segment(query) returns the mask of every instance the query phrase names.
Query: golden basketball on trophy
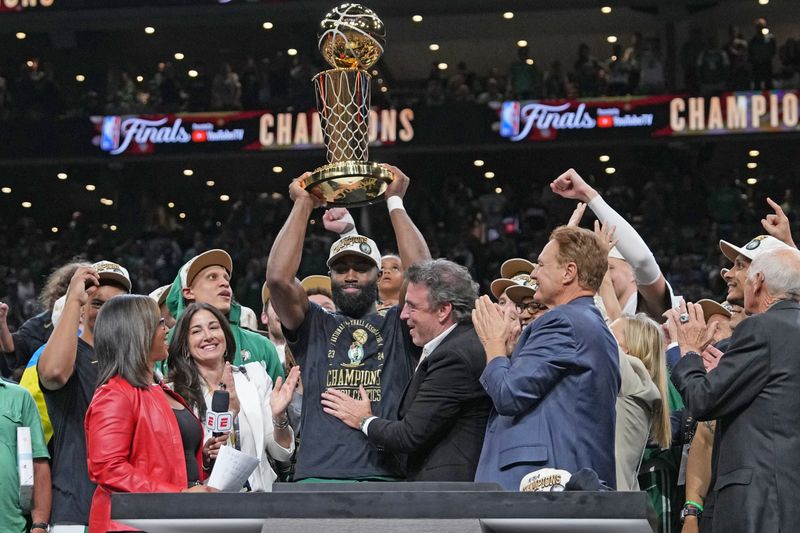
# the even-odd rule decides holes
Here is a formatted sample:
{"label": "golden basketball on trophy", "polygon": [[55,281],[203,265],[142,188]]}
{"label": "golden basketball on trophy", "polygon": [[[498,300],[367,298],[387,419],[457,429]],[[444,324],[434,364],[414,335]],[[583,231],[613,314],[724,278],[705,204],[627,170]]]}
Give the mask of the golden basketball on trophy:
{"label": "golden basketball on trophy", "polygon": [[333,68],[319,73],[313,78],[324,141],[327,149],[327,164],[316,169],[306,181],[304,187],[313,194],[325,200],[328,206],[356,207],[371,204],[381,200],[389,183],[393,180],[393,174],[379,164],[368,161],[370,94],[371,77],[368,71],[381,57],[385,41],[385,26],[373,11],[359,4],[345,3],[326,14],[320,25],[319,38],[319,49],[325,59]]}

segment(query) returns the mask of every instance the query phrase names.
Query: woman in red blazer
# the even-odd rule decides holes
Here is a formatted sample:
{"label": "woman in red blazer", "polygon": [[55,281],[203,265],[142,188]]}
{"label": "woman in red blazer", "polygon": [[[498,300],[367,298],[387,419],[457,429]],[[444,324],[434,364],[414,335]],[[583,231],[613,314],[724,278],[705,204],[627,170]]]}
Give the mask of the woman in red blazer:
{"label": "woman in red blazer", "polygon": [[85,422],[89,476],[97,485],[90,510],[89,533],[131,529],[110,521],[110,496],[112,492],[206,492],[214,490],[198,483],[202,480],[202,449],[203,429],[200,422],[177,394],[154,382],[154,363],[167,358],[166,329],[157,306],[148,296],[124,295],[111,299],[103,305],[96,322],[94,342],[99,365],[98,388],[87,411]]}

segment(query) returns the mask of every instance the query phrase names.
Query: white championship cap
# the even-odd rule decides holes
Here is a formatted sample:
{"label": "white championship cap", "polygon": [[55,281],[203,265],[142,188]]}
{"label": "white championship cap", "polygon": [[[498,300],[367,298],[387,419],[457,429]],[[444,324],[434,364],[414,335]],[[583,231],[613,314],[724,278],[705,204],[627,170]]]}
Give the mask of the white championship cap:
{"label": "white championship cap", "polygon": [[737,256],[740,254],[751,261],[763,253],[772,250],[785,248],[790,249],[788,245],[772,236],[768,235],[759,235],[746,244],[742,247],[738,247],[724,240],[719,240],[719,245],[722,252],[730,261],[735,262]]}
{"label": "white championship cap", "polygon": [[373,261],[376,267],[380,268],[381,259],[381,255],[375,242],[367,237],[360,235],[351,235],[338,239],[331,247],[329,257],[326,264],[329,268],[333,262],[345,255],[358,255],[369,259]]}
{"label": "white championship cap", "polygon": [[543,468],[530,473],[523,477],[520,483],[520,491],[525,492],[551,492],[563,491],[572,476],[569,472],[564,470],[551,468]]}

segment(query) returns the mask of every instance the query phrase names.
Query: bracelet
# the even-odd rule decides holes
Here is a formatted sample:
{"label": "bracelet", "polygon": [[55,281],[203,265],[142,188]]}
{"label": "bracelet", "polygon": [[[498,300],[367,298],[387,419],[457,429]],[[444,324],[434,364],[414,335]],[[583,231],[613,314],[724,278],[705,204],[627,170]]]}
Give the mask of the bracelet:
{"label": "bracelet", "polygon": [[703,357],[699,353],[693,350],[691,351],[687,351],[684,355],[684,356],[693,355],[691,354],[696,355],[699,357]]}
{"label": "bracelet", "polygon": [[283,421],[278,422],[277,423],[275,418],[274,417],[272,421],[274,428],[279,429],[286,429],[289,425],[289,421],[288,414],[284,412],[284,416]]}
{"label": "bracelet", "polygon": [[690,505],[696,508],[700,511],[702,512],[704,511],[704,507],[700,504],[692,500],[686,500],[684,506]]}
{"label": "bracelet", "polygon": [[399,209],[405,211],[402,198],[399,196],[391,196],[386,199],[387,208],[390,213],[394,210]]}

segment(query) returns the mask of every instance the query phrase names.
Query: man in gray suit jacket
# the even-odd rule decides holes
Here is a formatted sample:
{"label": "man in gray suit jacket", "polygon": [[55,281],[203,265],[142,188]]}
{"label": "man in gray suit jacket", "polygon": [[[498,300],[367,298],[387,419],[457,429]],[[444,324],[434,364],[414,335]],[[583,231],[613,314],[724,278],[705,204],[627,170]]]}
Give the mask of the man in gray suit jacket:
{"label": "man in gray suit jacket", "polygon": [[330,388],[322,394],[323,411],[338,418],[354,429],[360,429],[372,445],[400,454],[407,454],[406,472],[408,479],[416,481],[472,481],[476,470],[491,402],[478,381],[485,366],[485,358],[469,317],[477,294],[477,285],[464,267],[443,259],[415,263],[406,272],[408,283],[400,318],[406,321],[413,343],[423,349],[420,361],[403,395],[397,421],[373,416],[369,400],[363,391],[361,400],[354,399],[340,391]]}
{"label": "man in gray suit jacket", "polygon": [[544,467],[563,469],[573,473],[582,468],[591,468],[611,487],[615,487],[615,403],[620,384],[618,346],[593,300],[607,269],[608,243],[590,231],[572,226],[555,229],[540,255],[531,276],[539,286],[534,299],[551,309],[524,330],[511,357],[506,357],[504,345],[511,318],[502,316],[485,295],[477,301],[473,321],[486,353],[487,365],[480,380],[494,404],[489,420],[475,480],[479,482],[497,482],[507,490],[519,490],[520,481],[526,474]]}
{"label": "man in gray suit jacket", "polygon": [[800,505],[800,454],[800,358],[798,354],[800,337],[800,250],[785,248],[768,251],[754,258],[747,273],[744,290],[745,311],[752,316],[741,323],[734,332],[728,349],[714,370],[706,374],[700,354],[706,334],[701,307],[695,303],[669,312],[668,316],[678,327],[682,359],[672,370],[672,378],[691,413],[699,420],[717,420],[718,449],[715,508],[712,523],[712,532],[794,531],[796,510]]}

